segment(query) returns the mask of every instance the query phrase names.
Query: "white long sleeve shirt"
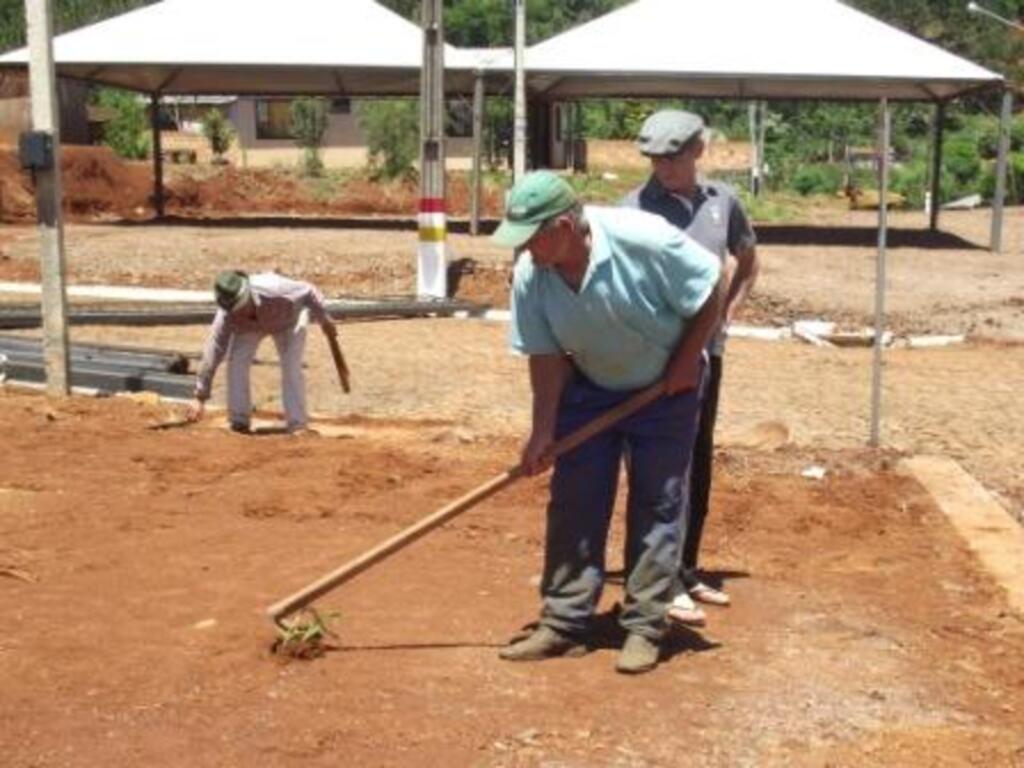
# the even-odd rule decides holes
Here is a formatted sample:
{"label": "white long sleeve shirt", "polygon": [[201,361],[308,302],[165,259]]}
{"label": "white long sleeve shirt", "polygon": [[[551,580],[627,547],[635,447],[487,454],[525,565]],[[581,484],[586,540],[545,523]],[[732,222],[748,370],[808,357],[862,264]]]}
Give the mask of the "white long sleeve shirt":
{"label": "white long sleeve shirt", "polygon": [[312,321],[322,324],[330,322],[322,294],[310,283],[290,279],[274,273],[260,273],[249,277],[251,300],[243,307],[231,313],[218,308],[205,344],[195,386],[195,396],[202,401],[209,398],[215,373],[228,351],[231,339],[235,333],[257,333],[269,335],[295,328],[302,309],[309,309]]}

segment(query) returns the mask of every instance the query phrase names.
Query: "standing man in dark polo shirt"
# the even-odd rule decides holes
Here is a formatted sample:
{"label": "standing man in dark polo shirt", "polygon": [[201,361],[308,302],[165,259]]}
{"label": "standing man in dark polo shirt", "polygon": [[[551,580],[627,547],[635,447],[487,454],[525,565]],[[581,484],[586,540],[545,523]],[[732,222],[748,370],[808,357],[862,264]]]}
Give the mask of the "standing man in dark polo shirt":
{"label": "standing man in dark polo shirt", "polygon": [[646,183],[626,196],[621,204],[661,215],[720,258],[724,265],[731,255],[736,261],[736,268],[718,329],[708,349],[710,360],[699,429],[692,459],[689,501],[681,575],[683,589],[674,600],[668,616],[682,623],[703,624],[703,613],[692,600],[718,605],[729,605],[729,597],[724,591],[704,582],[697,569],[699,549],[708,507],[712,477],[713,437],[722,375],[726,328],[753,287],[759,270],[755,235],[748,218],[735,194],[727,185],[698,179],[697,162],[704,150],[704,122],[698,115],[680,110],[664,110],[652,114],[642,126],[637,142],[639,151],[651,159],[652,175]]}

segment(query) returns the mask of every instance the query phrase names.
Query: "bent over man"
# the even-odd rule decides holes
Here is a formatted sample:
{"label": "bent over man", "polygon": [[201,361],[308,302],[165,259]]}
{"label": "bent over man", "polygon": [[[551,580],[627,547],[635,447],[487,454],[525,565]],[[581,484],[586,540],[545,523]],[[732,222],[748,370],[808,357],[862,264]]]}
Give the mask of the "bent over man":
{"label": "bent over man", "polygon": [[635,673],[655,668],[666,627],[666,613],[680,559],[681,515],[686,471],[697,425],[700,386],[704,373],[704,349],[714,329],[726,291],[718,259],[659,217],[637,211],[581,206],[569,185],[555,174],[543,171],[526,175],[509,193],[505,219],[493,237],[499,244],[523,250],[513,277],[510,345],[528,357],[533,400],[532,430],[523,450],[522,465],[533,474],[551,465],[550,451],[557,440],[660,380],[664,383],[665,395],[554,461],[548,511],[540,625],[532,634],[500,651],[502,659],[525,661],[584,652],[590,622],[604,583],[606,542],[623,452],[629,449],[631,465],[628,505],[625,598],[619,621],[628,634],[616,667],[620,672]]}
{"label": "bent over man", "polygon": [[240,270],[219,273],[215,281],[214,291],[218,309],[208,336],[197,376],[194,402],[189,412],[189,419],[198,421],[210,396],[215,373],[221,362],[228,356],[228,410],[231,429],[241,432],[249,432],[251,416],[250,368],[259,343],[267,336],[273,337],[280,361],[283,404],[289,433],[306,429],[307,419],[302,362],[305,343],[307,314],[320,325],[326,335],[333,337],[338,332],[327,313],[321,293],[309,283],[290,279],[274,273],[263,273],[250,276]]}

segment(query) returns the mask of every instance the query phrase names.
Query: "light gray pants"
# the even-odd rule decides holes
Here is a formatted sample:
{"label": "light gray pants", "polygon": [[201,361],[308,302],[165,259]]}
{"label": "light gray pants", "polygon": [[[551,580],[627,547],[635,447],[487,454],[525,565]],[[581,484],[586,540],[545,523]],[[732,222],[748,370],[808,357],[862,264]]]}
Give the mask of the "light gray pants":
{"label": "light gray pants", "polygon": [[[306,323],[304,315],[293,329],[271,334],[278,352],[281,374],[282,400],[288,429],[292,430],[306,427],[307,419],[302,363],[306,336]],[[227,363],[228,387],[227,393],[229,418],[232,425],[249,427],[252,409],[250,383],[250,368],[259,344],[268,334],[256,332],[234,334],[232,340]]]}

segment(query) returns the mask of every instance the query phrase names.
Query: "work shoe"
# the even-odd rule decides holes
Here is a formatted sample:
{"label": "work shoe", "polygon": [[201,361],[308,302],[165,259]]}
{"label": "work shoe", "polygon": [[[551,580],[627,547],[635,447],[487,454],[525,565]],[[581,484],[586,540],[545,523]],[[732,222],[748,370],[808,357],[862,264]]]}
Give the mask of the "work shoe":
{"label": "work shoe", "polygon": [[730,606],[731,600],[728,594],[722,590],[713,587],[701,581],[697,581],[696,583],[689,587],[689,593],[692,598],[699,602],[720,606]]}
{"label": "work shoe", "polygon": [[616,665],[616,671],[625,674],[640,674],[654,669],[659,662],[660,648],[657,642],[637,633],[630,633],[625,641]]}
{"label": "work shoe", "polygon": [[706,623],[706,613],[694,603],[689,594],[684,591],[677,594],[667,609],[666,616],[670,621],[684,626],[703,627]]}
{"label": "work shoe", "polygon": [[561,633],[547,626],[541,625],[528,636],[510,644],[499,651],[499,658],[510,661],[534,661],[563,656],[576,657],[586,654],[586,646],[570,636]]}
{"label": "work shoe", "polygon": [[251,434],[251,429],[249,424],[242,423],[236,422],[232,422],[229,426],[230,431],[241,434]]}

